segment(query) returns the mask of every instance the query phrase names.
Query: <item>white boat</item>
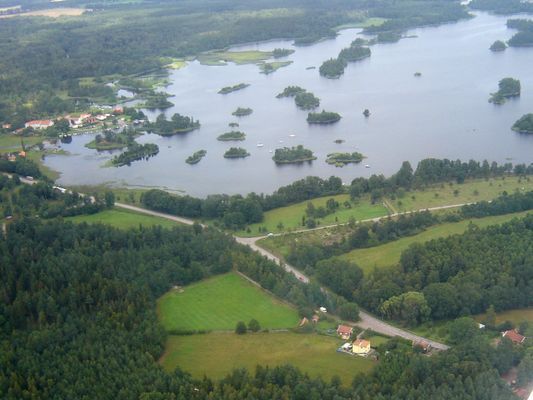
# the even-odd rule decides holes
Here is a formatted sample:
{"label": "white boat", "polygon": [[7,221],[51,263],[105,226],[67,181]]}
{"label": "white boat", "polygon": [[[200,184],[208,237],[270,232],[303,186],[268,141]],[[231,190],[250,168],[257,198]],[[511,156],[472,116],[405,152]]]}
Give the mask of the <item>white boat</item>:
{"label": "white boat", "polygon": [[370,168],[370,165],[366,164],[365,167],[366,168]]}
{"label": "white boat", "polygon": [[269,153],[273,153],[273,150],[269,150]]}
{"label": "white boat", "polygon": [[297,135],[294,134],[290,134],[289,137],[294,137]]}
{"label": "white boat", "polygon": [[259,143],[258,142],[257,147],[262,147],[265,145],[263,143]]}
{"label": "white boat", "polygon": [[283,143],[283,140],[279,140],[279,143]]}

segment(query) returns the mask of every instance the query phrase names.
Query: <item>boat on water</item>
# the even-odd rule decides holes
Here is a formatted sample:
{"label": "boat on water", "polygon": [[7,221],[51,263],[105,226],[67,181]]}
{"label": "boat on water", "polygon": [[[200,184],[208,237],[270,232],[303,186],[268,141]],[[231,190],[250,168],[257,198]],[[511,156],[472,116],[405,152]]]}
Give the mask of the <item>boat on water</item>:
{"label": "boat on water", "polygon": [[297,135],[294,134],[290,134],[289,137],[294,137]]}
{"label": "boat on water", "polygon": [[283,143],[283,140],[279,140],[279,143]]}
{"label": "boat on water", "polygon": [[370,168],[370,165],[366,164],[365,167],[366,168]]}
{"label": "boat on water", "polygon": [[262,147],[265,145],[263,143],[259,143],[258,142],[257,147]]}

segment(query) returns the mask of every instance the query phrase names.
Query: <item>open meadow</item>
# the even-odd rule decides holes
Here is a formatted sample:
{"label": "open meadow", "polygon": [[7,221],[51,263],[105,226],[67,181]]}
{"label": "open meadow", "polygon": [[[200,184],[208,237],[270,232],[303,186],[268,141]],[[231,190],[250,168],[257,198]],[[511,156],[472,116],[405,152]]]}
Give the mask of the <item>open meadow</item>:
{"label": "open meadow", "polygon": [[234,330],[237,322],[242,321],[246,323],[255,318],[260,324],[262,328],[275,329],[296,327],[299,320],[296,310],[275,298],[236,273],[228,273],[195,283],[180,290],[172,290],[164,295],[159,299],[157,308],[160,322],[167,331],[178,330]]}
{"label": "open meadow", "polygon": [[87,215],[82,215],[65,218],[65,220],[71,221],[77,223],[85,222],[88,223],[100,223],[110,225],[122,229],[137,228],[141,225],[147,227],[159,225],[165,228],[171,228],[180,225],[178,222],[172,221],[167,219],[154,216],[137,213],[132,211],[116,207],[112,209],[105,210],[95,214]]}
{"label": "open meadow", "polygon": [[411,245],[415,243],[424,243],[434,239],[446,237],[451,235],[464,233],[472,223],[481,228],[486,226],[504,223],[516,218],[525,216],[532,211],[523,212],[475,219],[464,220],[459,222],[442,224],[431,227],[416,235],[406,237],[378,246],[367,248],[357,249],[342,255],[340,258],[353,262],[360,266],[366,274],[375,268],[392,265],[399,262],[401,254]]}
{"label": "open meadow", "polygon": [[232,333],[215,333],[185,336],[172,336],[168,338],[165,352],[159,362],[166,371],[172,371],[178,366],[196,378],[201,378],[206,375],[212,378],[222,378],[235,368],[244,367],[251,371],[255,369],[256,365],[264,365],[273,366],[291,364],[314,377],[320,376],[328,380],[335,375],[339,376],[344,384],[349,385],[354,376],[361,372],[369,372],[377,363],[365,358],[335,352],[337,348],[343,343],[340,339],[316,334],[302,334],[285,332],[279,333],[270,332],[240,335]]}

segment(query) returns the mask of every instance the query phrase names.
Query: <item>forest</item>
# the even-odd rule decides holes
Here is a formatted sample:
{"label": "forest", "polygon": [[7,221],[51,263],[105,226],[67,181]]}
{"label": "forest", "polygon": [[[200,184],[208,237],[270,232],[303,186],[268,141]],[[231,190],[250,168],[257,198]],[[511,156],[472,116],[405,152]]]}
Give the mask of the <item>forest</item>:
{"label": "forest", "polygon": [[507,99],[520,96],[521,90],[521,85],[519,80],[512,78],[508,77],[500,80],[498,84],[498,91],[491,94],[489,101],[495,104],[503,104]]}
{"label": "forest", "polygon": [[533,20],[517,19],[511,19],[507,21],[507,28],[517,29],[519,31],[508,41],[508,45],[512,47],[529,47],[533,45]]}
{"label": "forest", "polygon": [[307,161],[312,161],[316,159],[312,151],[308,149],[306,149],[301,145],[297,145],[299,146],[289,148],[285,147],[280,149],[276,149],[272,158],[276,164],[282,164],[299,163]]}
{"label": "forest", "polygon": [[298,304],[303,313],[309,305],[321,303],[335,310],[317,285],[303,285],[276,265],[234,242],[230,237],[212,229],[203,229],[198,225],[167,230],[157,227],[122,231],[100,225],[75,224],[56,221],[46,223],[30,218],[11,223],[6,235],[0,239],[1,273],[0,291],[3,300],[0,304],[0,397],[10,400],[32,398],[166,399],[242,398],[347,399],[359,400],[382,399],[439,399],[514,400],[509,388],[498,377],[497,370],[503,357],[475,332],[451,350],[430,358],[412,353],[410,346],[394,340],[382,351],[388,353],[368,376],[355,376],[351,386],[345,387],[335,378],[328,382],[310,378],[291,366],[257,367],[256,371],[236,370],[220,381],[208,379],[195,380],[179,369],[167,375],[156,362],[162,352],[166,334],[156,321],[155,300],[173,285],[183,285],[236,268],[280,296]]}
{"label": "forest", "polygon": [[200,128],[200,122],[192,117],[184,116],[180,115],[179,113],[175,113],[169,121],[164,114],[159,114],[155,122],[146,124],[147,129],[162,136],[170,136],[175,134],[186,133],[194,130]]}
{"label": "forest", "polygon": [[529,134],[533,133],[533,113],[529,113],[524,115],[515,122],[512,127],[512,130],[522,133]]}
{"label": "forest", "polygon": [[118,167],[125,166],[130,166],[132,162],[142,160],[147,160],[152,157],[159,153],[159,148],[156,144],[150,143],[143,144],[139,144],[135,142],[131,142],[126,149],[127,150],[112,158],[111,162],[113,165]]}
{"label": "forest", "polygon": [[308,114],[307,121],[310,124],[329,124],[337,122],[341,119],[341,115],[335,112],[330,112],[323,110],[319,113],[312,112]]}

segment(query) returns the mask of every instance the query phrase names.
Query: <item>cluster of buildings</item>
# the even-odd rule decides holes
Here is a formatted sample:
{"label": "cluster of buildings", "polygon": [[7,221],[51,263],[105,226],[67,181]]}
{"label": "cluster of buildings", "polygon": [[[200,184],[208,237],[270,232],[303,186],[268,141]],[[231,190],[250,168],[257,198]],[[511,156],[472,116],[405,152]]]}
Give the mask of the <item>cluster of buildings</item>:
{"label": "cluster of buildings", "polygon": [[[346,352],[350,352],[353,354],[361,356],[366,356],[370,354],[372,350],[370,341],[365,339],[357,338],[352,342],[348,342],[341,346],[342,351]],[[339,325],[336,332],[344,340],[350,340],[353,333],[353,328],[349,326],[343,325]]]}
{"label": "cluster of buildings", "polygon": [[[112,111],[112,113],[102,113],[95,115],[88,113],[83,113],[78,116],[74,116],[68,115],[60,119],[65,119],[68,121],[70,128],[79,128],[85,126],[96,124],[96,123],[105,121],[113,115],[123,114],[124,111],[122,106],[116,106]],[[25,123],[25,128],[32,128],[36,130],[40,130],[48,128],[54,125],[56,121],[49,119],[45,119],[43,120],[32,120]],[[3,126],[4,129],[8,129],[11,127],[10,124],[3,124],[8,126]]]}

